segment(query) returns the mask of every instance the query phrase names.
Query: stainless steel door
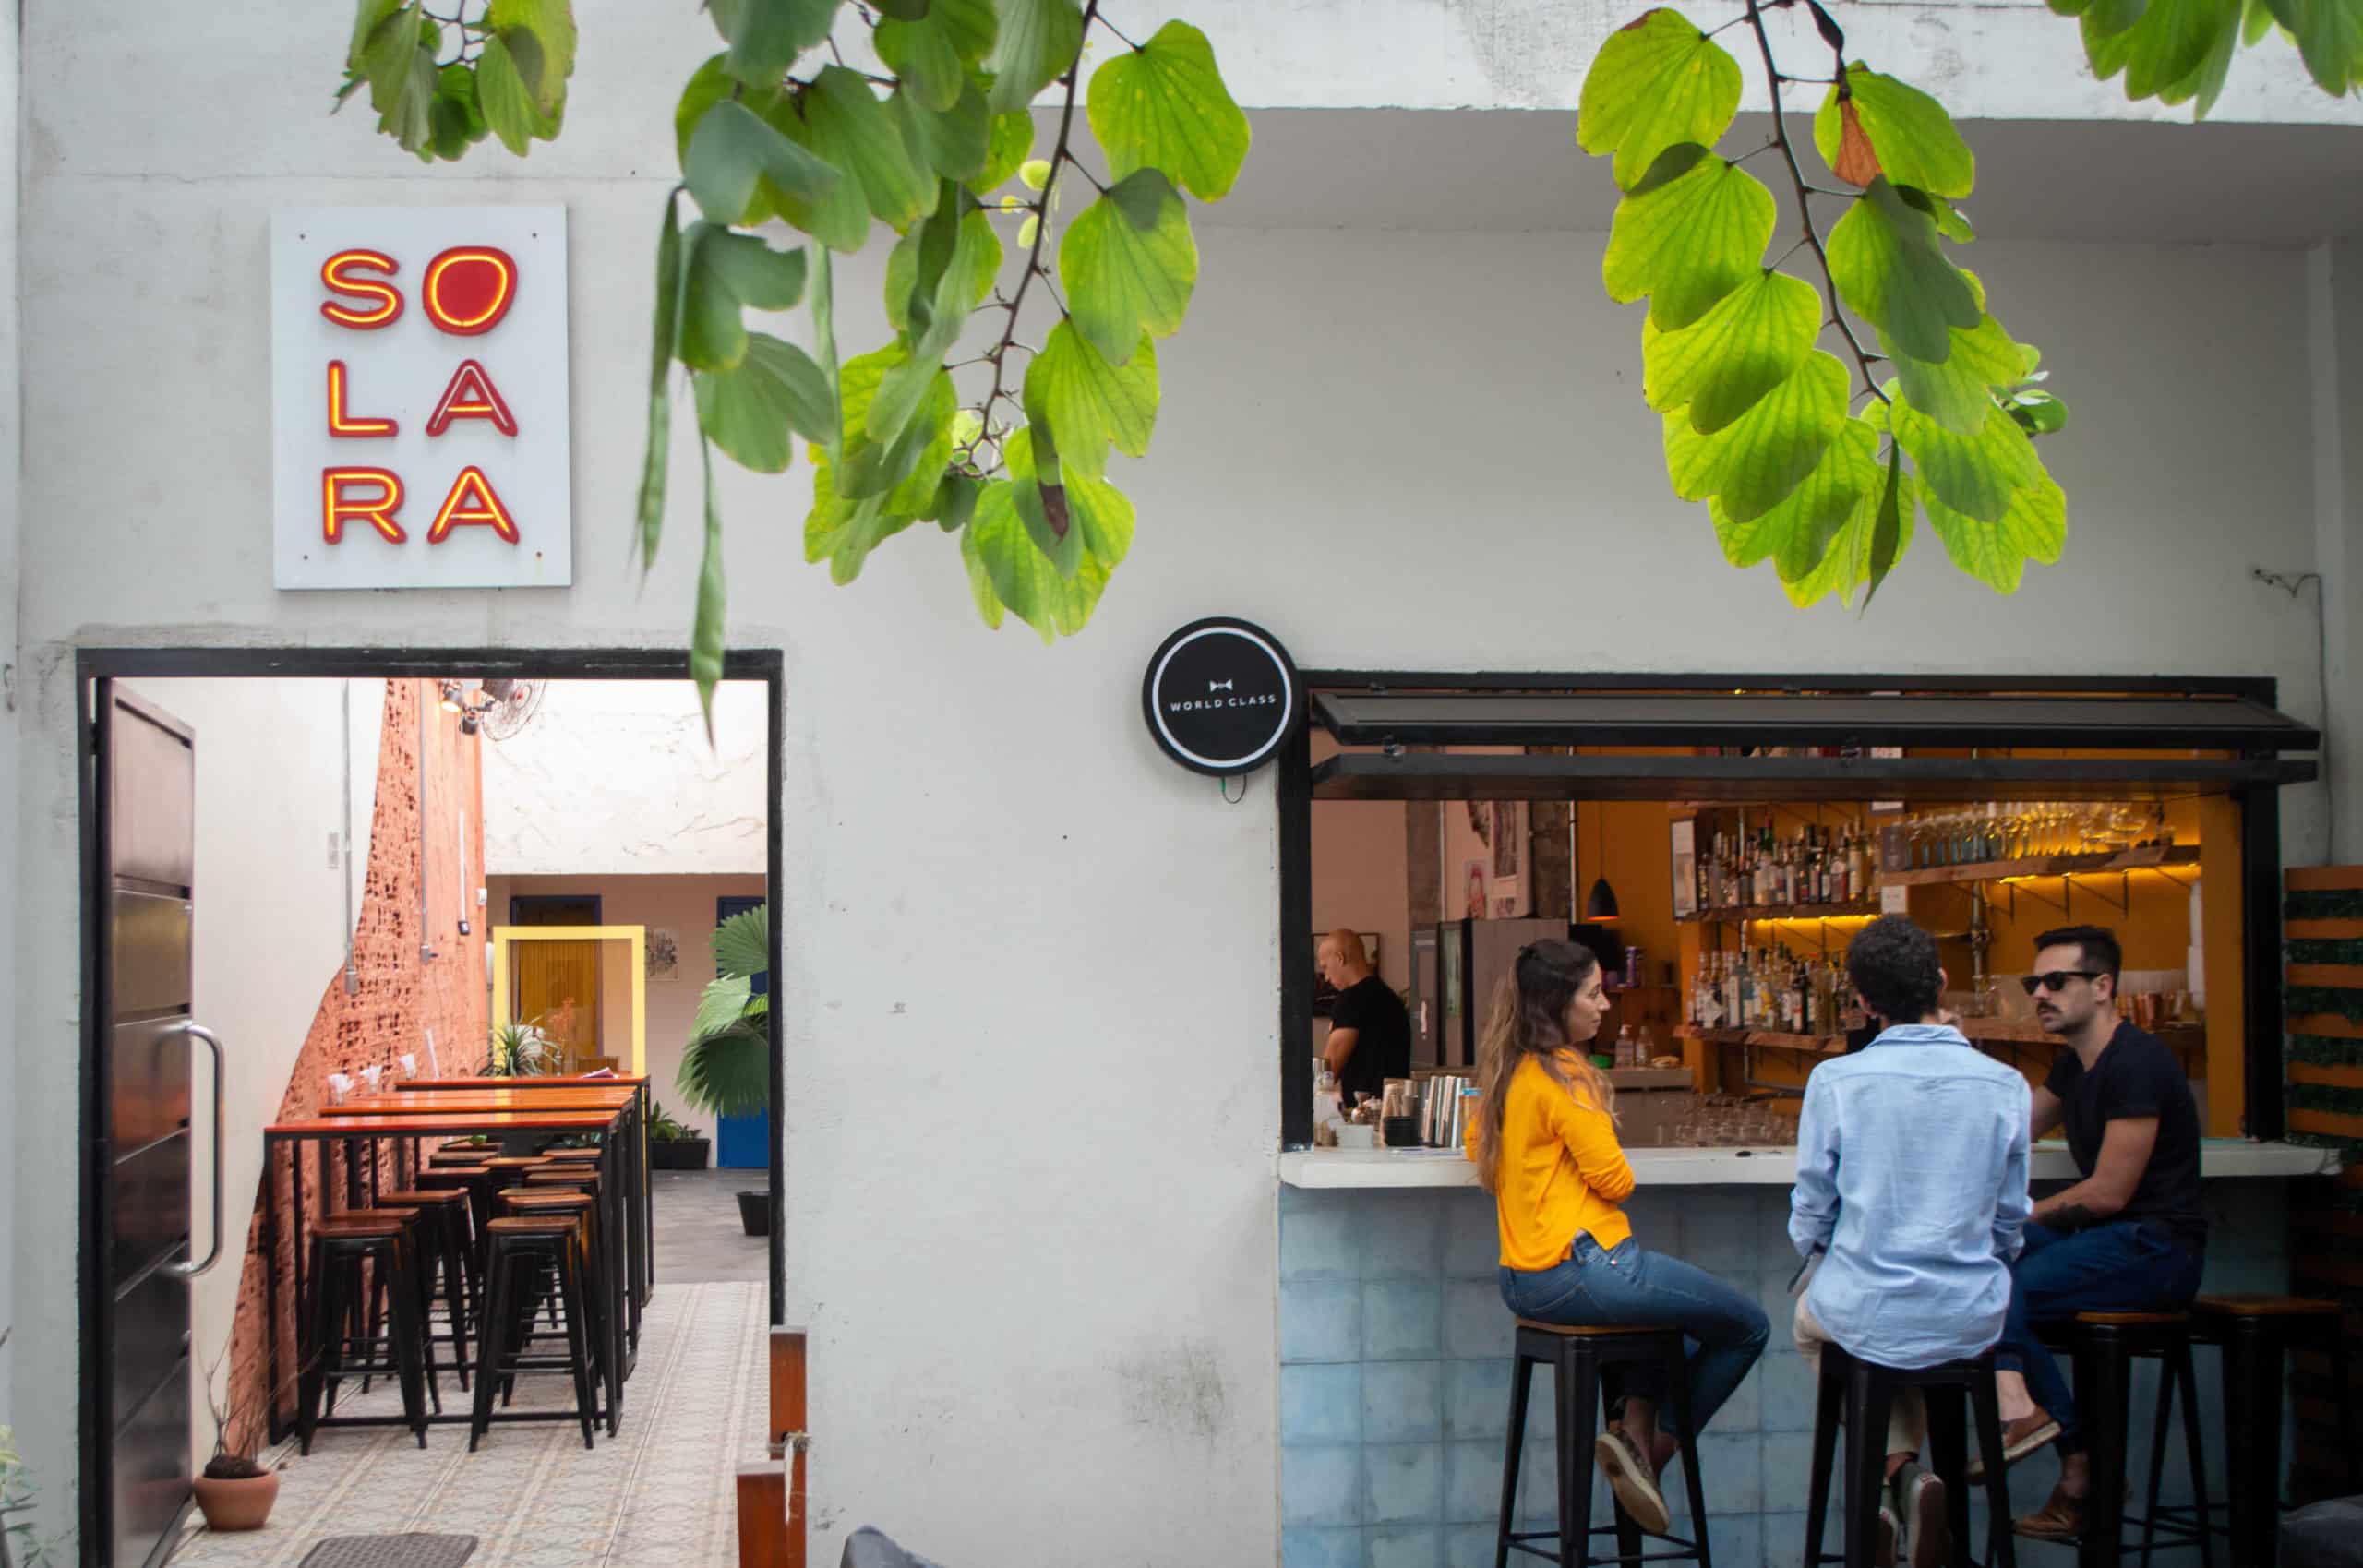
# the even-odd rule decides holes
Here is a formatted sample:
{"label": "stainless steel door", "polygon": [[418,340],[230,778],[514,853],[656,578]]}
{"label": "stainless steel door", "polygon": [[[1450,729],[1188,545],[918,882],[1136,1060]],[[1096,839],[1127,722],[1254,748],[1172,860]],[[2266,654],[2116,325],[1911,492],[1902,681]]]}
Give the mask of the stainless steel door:
{"label": "stainless steel door", "polygon": [[[96,800],[109,915],[100,957],[101,1125],[97,1148],[102,1278],[99,1430],[102,1539],[94,1543],[109,1568],[143,1568],[162,1561],[191,1493],[190,1276],[212,1262],[192,1263],[191,1059],[198,1044],[215,1044],[191,1019],[194,829],[194,740],[188,727],[109,682],[99,683]],[[214,1179],[212,1251],[220,1250],[219,1182]],[[212,1069],[218,1136],[219,1047]]]}

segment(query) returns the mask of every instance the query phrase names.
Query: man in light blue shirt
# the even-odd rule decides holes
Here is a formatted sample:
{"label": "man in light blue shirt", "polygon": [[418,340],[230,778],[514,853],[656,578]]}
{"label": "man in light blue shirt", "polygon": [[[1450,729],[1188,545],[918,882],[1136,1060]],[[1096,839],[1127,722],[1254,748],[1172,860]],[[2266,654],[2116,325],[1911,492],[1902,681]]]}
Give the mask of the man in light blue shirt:
{"label": "man in light blue shirt", "polygon": [[[1905,917],[1886,916],[1865,928],[1848,947],[1846,970],[1865,1009],[1889,1025],[1861,1052],[1821,1064],[1809,1077],[1801,1115],[1790,1235],[1812,1269],[1793,1325],[1799,1348],[1817,1368],[1821,1344],[1834,1342],[1865,1361],[1910,1370],[1977,1355],[1999,1339],[2010,1297],[2009,1261],[2017,1256],[2031,1206],[2027,1182],[2031,1091],[2021,1073],[1974,1049],[1939,1010],[1944,982],[1934,939]],[[1883,1509],[1882,1562],[1902,1552],[1915,1568],[1949,1562],[1942,1484],[1918,1466],[1926,1414],[1916,1390],[1897,1398],[1888,1436],[1889,1506]]]}

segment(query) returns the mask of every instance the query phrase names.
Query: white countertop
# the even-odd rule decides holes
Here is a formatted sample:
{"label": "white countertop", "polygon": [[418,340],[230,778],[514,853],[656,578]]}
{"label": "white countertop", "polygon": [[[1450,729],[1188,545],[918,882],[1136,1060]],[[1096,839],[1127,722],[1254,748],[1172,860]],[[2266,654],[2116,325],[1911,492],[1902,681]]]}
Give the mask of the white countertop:
{"label": "white countertop", "polygon": [[[1282,1183],[1303,1189],[1475,1188],[1475,1166],[1454,1153],[1412,1154],[1387,1150],[1350,1151],[1325,1148],[1280,1154],[1277,1174]],[[1760,1148],[1637,1148],[1625,1151],[1638,1186],[1793,1185],[1794,1148],[1772,1146]],[[2202,1143],[2203,1179],[2281,1178],[2335,1173],[2340,1167],[2335,1151],[2274,1143],[2209,1139]],[[2078,1175],[2065,1144],[2046,1142],[2034,1149],[2031,1175],[2037,1180],[2072,1179]]]}

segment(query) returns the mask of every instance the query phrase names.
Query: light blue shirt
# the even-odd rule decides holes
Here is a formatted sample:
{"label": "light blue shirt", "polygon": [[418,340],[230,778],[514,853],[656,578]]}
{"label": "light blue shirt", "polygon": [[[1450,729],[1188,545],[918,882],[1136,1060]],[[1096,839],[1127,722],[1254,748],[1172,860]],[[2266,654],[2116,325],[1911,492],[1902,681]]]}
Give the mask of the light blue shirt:
{"label": "light blue shirt", "polygon": [[1889,1028],[1860,1052],[1821,1063],[1809,1076],[1800,1122],[1790,1234],[1802,1255],[1827,1249],[1806,1291],[1806,1303],[1831,1339],[1867,1360],[1908,1370],[1975,1355],[1999,1338],[2010,1293],[2009,1262],[2019,1254],[2031,1208],[2028,1182],[2031,1091],[2021,1073],[1973,1048],[1950,1026],[1920,1024]]}

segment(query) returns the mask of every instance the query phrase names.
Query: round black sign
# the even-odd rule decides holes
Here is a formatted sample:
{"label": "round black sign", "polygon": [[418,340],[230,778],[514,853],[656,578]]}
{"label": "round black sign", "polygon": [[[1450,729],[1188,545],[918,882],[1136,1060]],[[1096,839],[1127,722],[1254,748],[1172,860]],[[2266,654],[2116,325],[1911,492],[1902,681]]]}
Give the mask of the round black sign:
{"label": "round black sign", "polygon": [[1198,621],[1174,633],[1160,647],[1148,666],[1143,688],[1144,715],[1158,747],[1184,767],[1207,774],[1230,775],[1252,772],[1270,760],[1293,729],[1300,712],[1298,673],[1288,652],[1268,633],[1242,620],[1217,617]]}

